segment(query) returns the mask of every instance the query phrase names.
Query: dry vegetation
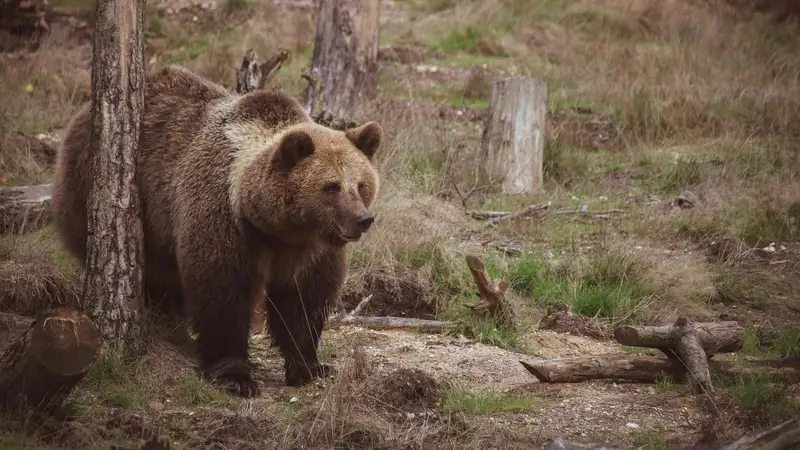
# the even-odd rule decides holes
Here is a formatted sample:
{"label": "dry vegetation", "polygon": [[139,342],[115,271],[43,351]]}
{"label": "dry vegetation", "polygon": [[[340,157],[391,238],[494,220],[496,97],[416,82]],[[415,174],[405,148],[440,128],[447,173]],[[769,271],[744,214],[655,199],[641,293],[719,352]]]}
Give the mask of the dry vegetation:
{"label": "dry vegetation", "polygon": [[[365,106],[358,119],[378,119],[389,134],[378,161],[384,187],[377,202],[375,229],[351,250],[351,275],[342,304],[349,311],[367,294],[374,294],[368,312],[457,321],[463,337],[432,337],[409,332],[376,332],[347,327],[325,333],[321,355],[339,368],[338,377],[293,391],[282,384],[282,361],[259,335],[253,338],[265,395],[250,402],[226,397],[197,377],[193,360],[170,339],[171,330],[156,323],[149,354],[141,361],[127,362],[110,355],[99,361],[73,398],[76,420],[66,431],[35,430],[26,435],[12,419],[3,420],[0,448],[108,448],[109,443],[134,444],[154,433],[166,435],[181,448],[489,448],[528,448],[558,434],[659,450],[693,442],[702,434],[702,414],[685,394],[687,387],[665,381],[652,389],[601,382],[552,387],[535,382],[518,363],[519,359],[635,350],[608,342],[536,329],[547,307],[566,304],[603,324],[671,322],[680,314],[699,320],[734,319],[748,327],[747,355],[800,356],[800,29],[789,3],[776,2],[781,20],[732,5],[740,2],[685,0],[396,0],[383,2],[381,38],[380,98]],[[283,47],[292,53],[277,78],[277,85],[300,96],[305,86],[299,74],[310,63],[314,23],[309,1],[224,0],[213,8],[180,0],[167,0],[148,6],[146,51],[150,67],[178,62],[232,88],[235,69],[248,47],[265,57]],[[89,98],[91,49],[86,30],[72,22],[56,22],[35,51],[0,54],[0,186],[48,182],[53,163],[52,145],[78,107]],[[550,89],[545,195],[507,198],[473,181],[491,81],[512,73],[545,78]],[[4,310],[27,314],[48,302],[77,303],[79,273],[50,230],[0,239],[0,297]],[[728,426],[722,435],[776,423],[800,411],[796,386],[760,376],[720,384],[715,401]],[[466,253],[481,254],[492,277],[509,279],[515,324],[477,318],[462,305],[475,299],[475,288],[463,258]],[[488,228],[464,211],[509,210],[551,200],[549,213]],[[76,17],[91,18],[94,3],[87,0],[53,0]],[[670,202],[685,189],[697,197],[693,209],[676,208]],[[587,204],[589,214],[563,213]]]}

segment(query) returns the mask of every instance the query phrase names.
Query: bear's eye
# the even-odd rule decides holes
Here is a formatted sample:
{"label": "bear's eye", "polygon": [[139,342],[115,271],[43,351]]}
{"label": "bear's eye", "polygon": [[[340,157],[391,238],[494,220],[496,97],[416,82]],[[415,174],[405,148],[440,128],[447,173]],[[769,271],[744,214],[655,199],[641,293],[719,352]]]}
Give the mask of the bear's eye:
{"label": "bear's eye", "polygon": [[323,188],[325,192],[333,193],[338,192],[340,192],[341,188],[340,184],[335,182],[333,183],[327,183]]}

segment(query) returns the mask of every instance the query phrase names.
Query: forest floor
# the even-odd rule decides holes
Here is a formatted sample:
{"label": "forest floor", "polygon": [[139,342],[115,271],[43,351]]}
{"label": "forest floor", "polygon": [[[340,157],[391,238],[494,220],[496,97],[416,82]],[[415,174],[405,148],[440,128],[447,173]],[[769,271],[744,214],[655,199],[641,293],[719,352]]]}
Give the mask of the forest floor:
{"label": "forest floor", "polygon": [[[169,327],[154,322],[148,352],[141,360],[124,361],[109,353],[97,362],[70,400],[76,419],[61,430],[24,430],[11,416],[0,422],[0,448],[133,448],[154,433],[168,437],[177,448],[533,448],[556,436],[613,443],[622,448],[670,449],[693,444],[704,435],[708,418],[686,385],[665,380],[653,385],[598,381],[570,384],[540,384],[519,362],[543,358],[614,353],[651,354],[651,350],[621,346],[612,340],[539,328],[540,320],[551,306],[566,305],[603,325],[672,323],[681,314],[697,321],[736,320],[747,328],[744,348],[728,360],[800,355],[800,26],[727,5],[689,0],[488,0],[386,0],[382,2],[379,98],[363,107],[358,121],[379,120],[387,134],[377,162],[382,179],[374,229],[350,249],[350,276],[340,307],[349,311],[367,295],[374,296],[362,314],[457,320],[462,325],[453,336],[407,331],[376,331],[348,325],[324,331],[320,357],[337,367],[338,375],[297,389],[285,387],[281,359],[263,334],[252,337],[262,395],[252,401],[229,397],[196,376],[196,359],[176,344]],[[86,0],[52,0],[67,15],[54,22],[35,50],[17,49],[0,53],[0,186],[47,183],[52,175],[54,150],[69,119],[90,96],[91,26],[94,4]],[[274,83],[301,98],[306,84],[299,74],[310,64],[315,28],[312,2],[283,0],[149,1],[146,22],[148,65],[181,64],[228,87],[235,87],[235,72],[246,50],[253,47],[264,60],[283,47],[291,54]],[[492,81],[511,75],[532,75],[548,82],[549,100],[544,193],[507,197],[473,183]],[[5,311],[27,315],[51,301],[78,304],[80,273],[50,228],[0,238],[0,300]],[[776,424],[800,412],[798,385],[762,376],[743,376],[733,381],[715,380],[714,402],[723,419],[717,435],[725,437]],[[479,255],[493,278],[511,282],[507,300],[517,314],[512,324],[479,317],[463,306],[477,297],[464,256]],[[470,216],[469,211],[514,211],[533,203],[548,203],[551,208],[534,217],[490,227]],[[688,189],[696,199],[692,208],[673,207],[672,200]]]}

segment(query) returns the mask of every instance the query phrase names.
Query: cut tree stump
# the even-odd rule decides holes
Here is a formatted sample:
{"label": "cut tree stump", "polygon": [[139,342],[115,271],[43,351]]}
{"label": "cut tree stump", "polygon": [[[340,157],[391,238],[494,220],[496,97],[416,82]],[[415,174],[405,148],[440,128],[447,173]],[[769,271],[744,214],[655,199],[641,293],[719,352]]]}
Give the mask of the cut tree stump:
{"label": "cut tree stump", "polygon": [[0,188],[0,235],[33,231],[43,227],[50,221],[51,184],[40,185]]}
{"label": "cut tree stump", "polygon": [[490,180],[500,180],[502,192],[509,194],[527,194],[541,191],[543,186],[543,161],[548,92],[546,85],[543,81],[520,76],[500,80],[494,83],[491,93],[489,114],[483,135],[483,170]]}
{"label": "cut tree stump", "polygon": [[477,257],[473,255],[466,255],[466,262],[470,272],[477,286],[477,289],[480,301],[464,305],[474,311],[486,311],[492,315],[496,315],[505,309],[504,302],[505,294],[510,284],[506,280],[502,280],[496,285],[490,278],[486,270],[484,263]]}
{"label": "cut tree stump", "polygon": [[[308,105],[319,105],[319,111],[309,111],[317,122],[339,129],[351,128],[350,118],[354,116],[357,106],[364,100],[374,98],[377,92],[377,57],[381,0],[320,0],[317,5],[316,35],[309,77],[318,77],[317,91],[313,90],[316,83],[309,83],[308,98]],[[321,95],[318,101],[313,98]]]}
{"label": "cut tree stump", "polygon": [[[621,380],[644,383],[655,383],[664,376],[671,376],[676,381],[685,381],[686,367],[678,358],[671,358],[617,354],[598,355],[550,359],[531,362],[520,361],[524,368],[541,382],[550,383],[577,383],[591,380],[606,379]],[[776,378],[795,380],[800,376],[800,368],[789,365],[778,366],[774,361],[757,361],[737,362],[712,360],[708,362],[708,370],[714,374],[732,378],[745,374],[766,374]]]}
{"label": "cut tree stump", "polygon": [[[744,328],[735,321],[723,321],[725,322],[694,323],[700,343],[709,358],[718,353],[731,353],[741,350],[744,339]],[[663,350],[673,348],[675,344],[674,335],[674,325],[666,325],[662,326],[619,326],[614,333],[615,340],[623,345],[653,348]]]}
{"label": "cut tree stump", "polygon": [[40,412],[49,411],[59,406],[96,360],[102,345],[102,339],[99,329],[85,314],[66,308],[58,308],[47,311],[34,321],[28,329],[8,346],[0,356],[0,405],[6,408],[17,408],[30,409]]}

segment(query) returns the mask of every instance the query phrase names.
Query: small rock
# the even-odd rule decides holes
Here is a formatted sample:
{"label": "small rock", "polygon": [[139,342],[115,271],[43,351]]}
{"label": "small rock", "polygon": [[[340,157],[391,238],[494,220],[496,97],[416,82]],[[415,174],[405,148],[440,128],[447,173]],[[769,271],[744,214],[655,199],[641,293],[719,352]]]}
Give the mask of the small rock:
{"label": "small rock", "polygon": [[683,192],[677,197],[673,200],[672,204],[680,208],[685,209],[694,207],[696,203],[696,198],[695,194],[688,190]]}
{"label": "small rock", "polygon": [[153,410],[156,411],[160,411],[164,410],[165,407],[163,403],[156,401],[152,401],[148,403],[148,407]]}
{"label": "small rock", "polygon": [[639,425],[635,423],[629,422],[630,423],[626,423],[626,427],[634,429],[637,428],[639,428]]}
{"label": "small rock", "polygon": [[296,403],[298,400],[298,398],[293,396],[289,399],[289,403]]}

